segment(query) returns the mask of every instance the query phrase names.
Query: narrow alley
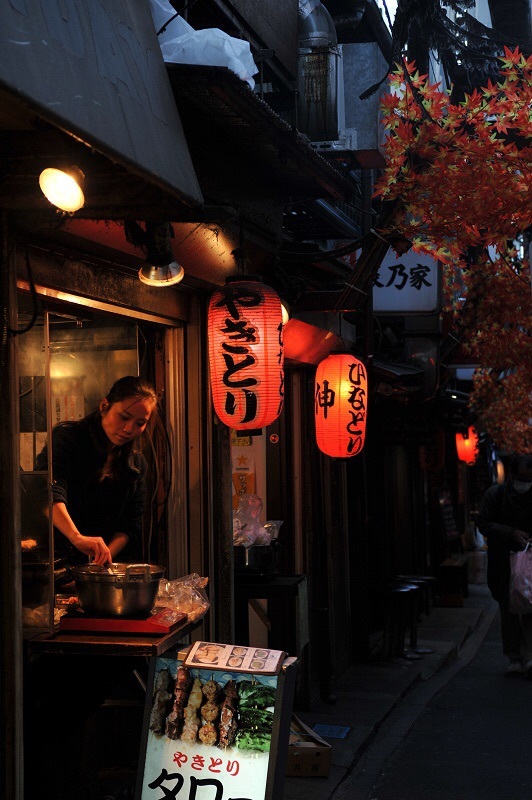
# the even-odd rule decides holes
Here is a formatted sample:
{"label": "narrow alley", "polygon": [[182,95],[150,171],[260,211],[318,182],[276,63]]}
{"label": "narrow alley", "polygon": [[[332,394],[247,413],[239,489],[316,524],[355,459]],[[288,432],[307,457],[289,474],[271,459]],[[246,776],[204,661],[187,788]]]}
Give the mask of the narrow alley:
{"label": "narrow alley", "polygon": [[283,800],[323,800],[328,797],[333,800],[448,800],[457,796],[462,800],[530,800],[529,742],[532,725],[529,712],[532,683],[519,676],[506,677],[506,660],[501,651],[498,610],[486,586],[473,586],[463,609],[434,609],[421,625],[422,644],[436,650],[418,661],[397,659],[387,667],[369,667],[352,676],[351,689],[343,680],[335,706],[306,718],[308,726],[327,721],[331,727],[347,727],[345,739],[325,738],[332,746],[332,764],[329,778],[288,778]]}

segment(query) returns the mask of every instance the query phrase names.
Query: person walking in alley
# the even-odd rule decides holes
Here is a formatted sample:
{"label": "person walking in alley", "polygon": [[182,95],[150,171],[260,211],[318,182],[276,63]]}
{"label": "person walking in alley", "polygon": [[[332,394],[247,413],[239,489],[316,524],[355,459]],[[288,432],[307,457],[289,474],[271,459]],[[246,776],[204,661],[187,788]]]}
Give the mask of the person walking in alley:
{"label": "person walking in alley", "polygon": [[527,678],[532,678],[532,615],[517,615],[509,612],[510,553],[524,549],[532,537],[532,454],[515,455],[510,464],[510,476],[504,485],[490,487],[483,497],[479,511],[478,528],[488,540],[488,586],[493,597],[499,603],[501,620],[501,634],[503,651],[510,661],[507,670],[508,675],[525,673]]}

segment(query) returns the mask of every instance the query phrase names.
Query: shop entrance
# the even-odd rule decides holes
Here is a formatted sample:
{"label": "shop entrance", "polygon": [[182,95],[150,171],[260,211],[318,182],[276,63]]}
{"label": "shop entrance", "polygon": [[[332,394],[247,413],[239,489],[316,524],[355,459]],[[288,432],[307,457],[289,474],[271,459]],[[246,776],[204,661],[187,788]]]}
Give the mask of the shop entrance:
{"label": "shop entrance", "polygon": [[[156,353],[162,349],[163,335],[157,328],[128,317],[104,313],[85,307],[74,307],[19,293],[19,328],[26,331],[18,337],[18,357],[20,440],[19,460],[20,470],[23,625],[26,633],[51,630],[54,623],[56,586],[64,579],[65,568],[55,553],[52,527],[43,513],[43,502],[52,477],[49,469],[36,469],[36,460],[49,438],[51,430],[57,423],[80,420],[96,408],[116,380],[127,375],[138,375],[153,384],[157,391],[164,390],[164,377],[157,368]],[[164,410],[161,410],[161,421],[154,433],[147,457],[149,463],[148,478],[149,489],[142,546],[144,560],[156,563],[167,554],[164,506],[169,487],[166,473],[168,444],[164,424]]]}

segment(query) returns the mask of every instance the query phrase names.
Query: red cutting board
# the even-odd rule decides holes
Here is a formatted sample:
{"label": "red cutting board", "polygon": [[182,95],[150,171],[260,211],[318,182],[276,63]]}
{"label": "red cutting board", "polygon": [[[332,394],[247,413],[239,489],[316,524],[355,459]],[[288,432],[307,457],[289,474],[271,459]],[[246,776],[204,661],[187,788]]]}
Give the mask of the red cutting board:
{"label": "red cutting board", "polygon": [[140,618],[94,617],[86,614],[82,611],[77,611],[63,615],[60,619],[59,626],[60,631],[83,632],[122,633],[133,634],[158,635],[170,633],[187,619],[187,615],[165,607],[156,607],[148,616]]}

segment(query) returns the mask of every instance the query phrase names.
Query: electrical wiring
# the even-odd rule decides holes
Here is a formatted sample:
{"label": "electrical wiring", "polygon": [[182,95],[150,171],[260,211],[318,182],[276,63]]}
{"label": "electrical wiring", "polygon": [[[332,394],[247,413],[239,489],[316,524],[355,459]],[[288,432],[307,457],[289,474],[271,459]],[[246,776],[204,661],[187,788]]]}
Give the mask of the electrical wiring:
{"label": "electrical wiring", "polygon": [[18,329],[12,329],[7,325],[7,330],[8,334],[15,335],[21,335],[27,333],[35,324],[38,318],[39,310],[38,299],[33,277],[29,255],[29,250],[26,244],[24,247],[25,255],[25,260],[28,278],[33,304],[33,312],[31,320],[25,327]]}

